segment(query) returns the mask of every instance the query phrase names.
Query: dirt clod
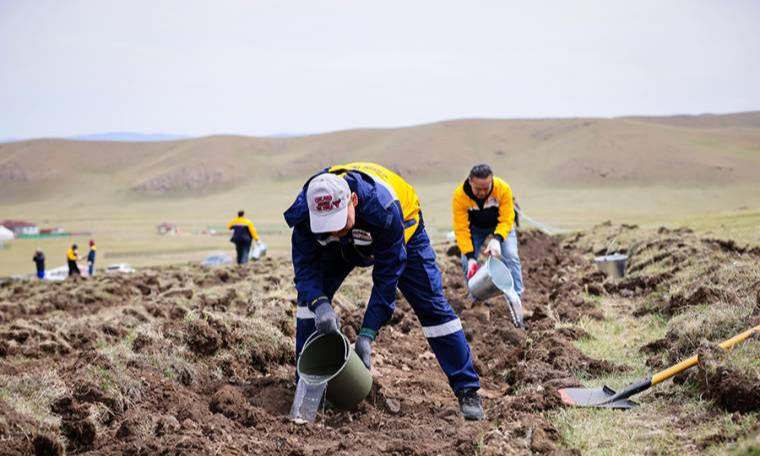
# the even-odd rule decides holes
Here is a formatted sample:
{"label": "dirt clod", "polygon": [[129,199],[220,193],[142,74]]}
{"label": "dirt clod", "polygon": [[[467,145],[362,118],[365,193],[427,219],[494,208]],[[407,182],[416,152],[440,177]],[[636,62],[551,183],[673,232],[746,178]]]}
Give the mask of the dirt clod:
{"label": "dirt clod", "polygon": [[[729,360],[729,354],[716,345],[708,344],[702,344],[698,352],[698,382],[700,390],[705,397],[712,400],[720,407],[729,412],[751,412],[760,409],[760,378],[749,376],[741,370],[732,366]],[[749,343],[757,343],[755,340]]]}
{"label": "dirt clod", "polygon": [[64,448],[54,437],[44,434],[40,434],[35,436],[32,442],[34,452],[36,456],[62,456],[64,453]]}
{"label": "dirt clod", "polygon": [[197,319],[189,323],[187,330],[187,341],[190,349],[196,353],[203,355],[214,355],[221,346],[222,340],[218,332],[213,328],[205,320]]}

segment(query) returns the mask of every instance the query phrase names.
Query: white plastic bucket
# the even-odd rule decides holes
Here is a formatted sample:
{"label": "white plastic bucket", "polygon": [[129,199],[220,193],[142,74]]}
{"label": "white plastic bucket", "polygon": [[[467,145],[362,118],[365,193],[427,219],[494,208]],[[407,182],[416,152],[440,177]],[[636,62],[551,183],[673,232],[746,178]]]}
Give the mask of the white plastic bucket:
{"label": "white plastic bucket", "polygon": [[251,251],[250,256],[250,260],[258,260],[266,255],[267,249],[267,244],[262,241],[258,241],[255,245]]}

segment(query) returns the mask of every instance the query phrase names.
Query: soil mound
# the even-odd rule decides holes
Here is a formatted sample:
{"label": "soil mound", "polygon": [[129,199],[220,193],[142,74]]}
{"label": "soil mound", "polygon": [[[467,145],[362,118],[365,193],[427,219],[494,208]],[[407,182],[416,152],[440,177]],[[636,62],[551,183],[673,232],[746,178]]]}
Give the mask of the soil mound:
{"label": "soil mound", "polygon": [[[720,407],[730,412],[752,412],[760,410],[760,369],[753,372],[736,365],[732,360],[732,354],[713,344],[703,344],[700,348],[698,354],[699,359],[697,379],[700,391],[703,396],[713,401]],[[760,354],[760,350],[756,347],[749,348],[754,355]],[[759,344],[759,340],[750,340],[747,344]]]}

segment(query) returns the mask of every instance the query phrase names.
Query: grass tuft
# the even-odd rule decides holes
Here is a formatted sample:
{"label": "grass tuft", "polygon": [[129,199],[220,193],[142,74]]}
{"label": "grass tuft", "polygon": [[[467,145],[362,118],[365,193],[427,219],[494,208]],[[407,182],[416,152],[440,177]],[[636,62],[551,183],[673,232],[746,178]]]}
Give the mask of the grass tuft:
{"label": "grass tuft", "polygon": [[18,377],[0,375],[0,399],[8,403],[17,413],[31,417],[43,425],[54,427],[60,423],[60,419],[51,413],[50,406],[58,397],[68,393],[69,389],[55,370],[51,369],[36,373],[26,373]]}

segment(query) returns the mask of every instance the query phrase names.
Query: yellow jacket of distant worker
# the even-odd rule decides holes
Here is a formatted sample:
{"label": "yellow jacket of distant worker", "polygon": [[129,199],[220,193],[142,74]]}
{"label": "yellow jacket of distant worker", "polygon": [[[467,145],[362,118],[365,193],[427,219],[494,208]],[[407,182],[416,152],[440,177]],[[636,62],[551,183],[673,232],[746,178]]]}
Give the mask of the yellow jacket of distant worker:
{"label": "yellow jacket of distant worker", "polygon": [[453,223],[456,240],[462,255],[472,256],[474,250],[471,234],[471,227],[486,229],[492,229],[495,236],[505,240],[514,225],[514,206],[511,187],[503,180],[494,175],[491,192],[482,200],[476,200],[467,178],[453,193]]}
{"label": "yellow jacket of distant worker", "polygon": [[405,226],[405,241],[407,242],[415,232],[417,230],[420,217],[420,204],[419,199],[414,188],[398,175],[384,167],[373,163],[356,162],[343,165],[337,165],[328,169],[328,172],[339,174],[341,170],[350,170],[362,172],[372,177],[379,184],[384,186],[394,197],[398,199],[402,209]]}
{"label": "yellow jacket of distant worker", "polygon": [[250,243],[254,240],[258,241],[259,237],[251,220],[244,217],[236,217],[230,221],[227,225],[228,230],[233,230],[233,234],[231,240],[232,242]]}
{"label": "yellow jacket of distant worker", "polygon": [[76,261],[78,260],[78,256],[73,247],[69,247],[67,251],[67,259],[72,261]]}

